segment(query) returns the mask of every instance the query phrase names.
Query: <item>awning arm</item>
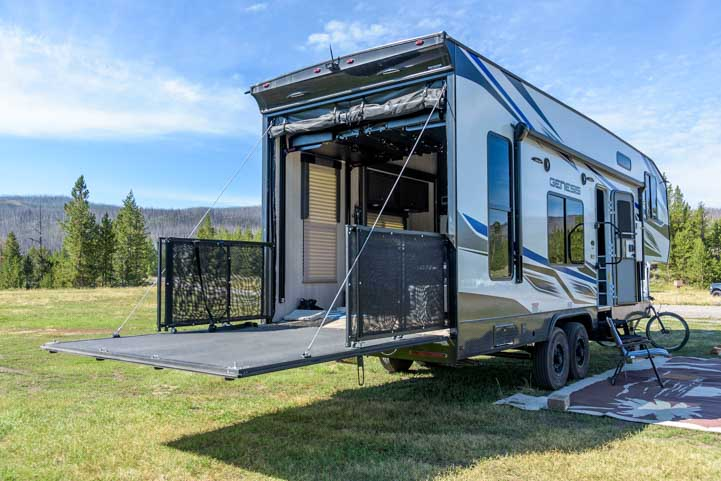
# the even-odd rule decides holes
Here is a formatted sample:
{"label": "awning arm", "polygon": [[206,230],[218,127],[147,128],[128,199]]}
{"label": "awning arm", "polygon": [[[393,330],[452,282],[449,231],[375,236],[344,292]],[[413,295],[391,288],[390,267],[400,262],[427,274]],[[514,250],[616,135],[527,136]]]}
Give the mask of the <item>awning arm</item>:
{"label": "awning arm", "polygon": [[[580,152],[565,144],[559,142],[535,130],[527,128],[527,136],[560,152],[569,156],[574,157],[593,167],[605,172],[610,175],[617,177],[637,187],[643,186],[643,182],[615,169]],[[512,124],[515,129],[520,124]]]}

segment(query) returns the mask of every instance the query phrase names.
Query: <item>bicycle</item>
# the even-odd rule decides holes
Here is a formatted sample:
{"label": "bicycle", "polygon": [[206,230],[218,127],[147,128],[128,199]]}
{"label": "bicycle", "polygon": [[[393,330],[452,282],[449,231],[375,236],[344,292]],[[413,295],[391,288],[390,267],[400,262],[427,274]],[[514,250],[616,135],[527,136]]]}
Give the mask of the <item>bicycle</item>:
{"label": "bicycle", "polygon": [[[625,317],[622,326],[628,334],[635,335],[642,320],[648,319],[645,326],[645,336],[653,346],[665,349],[669,352],[674,352],[683,348],[688,342],[690,335],[690,331],[687,323],[684,318],[677,314],[670,312],[658,312],[653,304],[649,303],[645,310],[632,312]],[[616,344],[601,340],[599,344],[609,347],[615,346]],[[654,298],[649,296],[649,300],[653,302]]]}

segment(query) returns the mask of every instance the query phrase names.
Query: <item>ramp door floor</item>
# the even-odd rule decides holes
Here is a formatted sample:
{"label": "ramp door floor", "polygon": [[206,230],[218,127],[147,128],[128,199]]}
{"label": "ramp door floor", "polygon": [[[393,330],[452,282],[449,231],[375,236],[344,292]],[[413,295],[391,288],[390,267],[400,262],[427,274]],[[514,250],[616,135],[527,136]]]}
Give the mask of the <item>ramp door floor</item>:
{"label": "ramp door floor", "polygon": [[48,343],[41,347],[52,353],[59,352],[148,365],[160,368],[177,369],[232,378],[243,377],[351,357],[389,351],[399,348],[448,341],[447,330],[408,335],[400,339],[387,338],[365,341],[361,347],[345,347],[345,322],[339,327],[336,322],[322,328],[311,350],[311,357],[304,357],[303,354],[316,331],[316,327],[307,325],[295,326],[290,323],[263,325],[256,328],[229,329],[221,328],[214,332],[202,331],[186,331],[135,336]]}

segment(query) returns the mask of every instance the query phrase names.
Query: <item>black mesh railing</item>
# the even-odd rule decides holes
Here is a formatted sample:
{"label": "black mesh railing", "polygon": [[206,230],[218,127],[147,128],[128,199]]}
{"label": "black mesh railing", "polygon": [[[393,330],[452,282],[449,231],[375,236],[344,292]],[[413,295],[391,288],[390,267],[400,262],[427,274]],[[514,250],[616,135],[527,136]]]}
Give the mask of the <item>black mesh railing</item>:
{"label": "black mesh railing", "polygon": [[161,238],[159,244],[158,322],[158,330],[186,326],[207,324],[213,326],[220,323],[267,319],[265,265],[269,255],[270,244],[259,242],[206,240],[174,238]]}
{"label": "black mesh railing", "polygon": [[[376,228],[350,277],[347,293],[348,302],[347,331],[349,344],[366,339],[448,328],[448,242],[446,238],[438,234]],[[349,226],[347,231],[348,263],[352,263],[370,232],[370,227],[360,226]]]}

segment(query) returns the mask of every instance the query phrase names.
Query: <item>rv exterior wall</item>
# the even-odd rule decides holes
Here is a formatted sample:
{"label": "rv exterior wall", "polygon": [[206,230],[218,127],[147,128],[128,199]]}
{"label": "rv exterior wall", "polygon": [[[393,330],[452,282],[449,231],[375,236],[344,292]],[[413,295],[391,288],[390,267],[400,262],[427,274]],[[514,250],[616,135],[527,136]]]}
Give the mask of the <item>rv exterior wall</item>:
{"label": "rv exterior wall", "polygon": [[[530,123],[552,136],[562,137],[564,143],[591,157],[615,160],[617,151],[623,150],[632,161],[632,175],[642,180],[644,170],[656,168],[616,138],[583,117],[525,86],[499,69],[468,52],[459,49],[456,53],[455,104],[457,209],[458,339],[460,358],[545,340],[551,324],[558,316],[587,314],[588,318],[596,320],[598,301],[595,191],[598,184],[607,190],[629,193],[638,205],[638,186],[642,181],[627,182],[610,167],[603,172],[552,147],[550,143],[535,141],[529,137],[513,146],[520,149],[520,165],[515,175],[520,176],[521,199],[514,209],[520,209],[522,229],[523,276],[513,271],[511,276],[490,275],[489,252],[493,246],[494,219],[498,219],[499,205],[489,204],[489,186],[498,180],[489,176],[489,136],[514,143],[513,125],[519,122]],[[549,256],[549,194],[560,199],[563,211],[562,257]],[[570,252],[573,240],[567,236],[573,228],[566,219],[579,220],[578,203],[582,203],[582,225],[571,234],[577,236],[582,232],[583,246],[580,260]],[[636,242],[642,246],[640,209],[635,209]],[[633,262],[643,262],[643,252],[639,247],[633,255]],[[638,286],[638,280],[627,276],[617,282],[630,282]],[[499,344],[497,329],[504,331],[503,342]],[[577,257],[581,251],[577,246],[573,248]],[[489,218],[490,210],[497,212]]]}

